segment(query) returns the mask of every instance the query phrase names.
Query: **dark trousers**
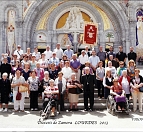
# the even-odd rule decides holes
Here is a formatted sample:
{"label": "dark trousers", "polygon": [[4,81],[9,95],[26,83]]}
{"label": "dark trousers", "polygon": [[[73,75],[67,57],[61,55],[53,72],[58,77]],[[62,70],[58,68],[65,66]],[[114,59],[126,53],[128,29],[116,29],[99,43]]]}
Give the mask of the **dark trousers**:
{"label": "dark trousers", "polygon": [[90,93],[92,92],[86,91],[84,93],[84,108],[87,109],[88,109],[88,97],[90,101],[90,109],[93,109],[94,101],[94,92]]}
{"label": "dark trousers", "polygon": [[104,87],[104,98],[107,99],[107,98],[110,94],[110,90],[111,89]]}
{"label": "dark trousers", "polygon": [[30,108],[38,108],[38,91],[30,91]]}
{"label": "dark trousers", "polygon": [[[103,81],[99,80],[97,80],[97,84],[98,92],[98,97],[104,97],[104,90]],[[101,88],[102,90],[102,94],[100,94]]]}
{"label": "dark trousers", "polygon": [[59,105],[60,103],[60,110],[63,111],[64,111],[64,94],[60,94]]}
{"label": "dark trousers", "polygon": [[129,100],[129,97],[132,95],[130,94],[126,94],[127,99]]}
{"label": "dark trousers", "polygon": [[119,105],[121,109],[124,108],[125,110],[125,102],[117,102],[116,107],[117,110]]}

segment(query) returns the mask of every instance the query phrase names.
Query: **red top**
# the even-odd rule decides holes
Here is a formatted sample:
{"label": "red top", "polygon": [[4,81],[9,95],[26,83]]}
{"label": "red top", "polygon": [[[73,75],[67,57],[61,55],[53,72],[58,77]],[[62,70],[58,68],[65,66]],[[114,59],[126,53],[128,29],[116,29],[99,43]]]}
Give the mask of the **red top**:
{"label": "red top", "polygon": [[121,86],[119,84],[117,87],[113,86],[111,87],[113,91],[113,92],[118,93],[122,93],[122,89],[123,90]]}
{"label": "red top", "polygon": [[[121,83],[123,78],[123,77],[122,75],[119,79],[120,86],[121,85],[123,84]],[[127,76],[127,79],[130,84],[130,80],[131,80],[129,76]]]}

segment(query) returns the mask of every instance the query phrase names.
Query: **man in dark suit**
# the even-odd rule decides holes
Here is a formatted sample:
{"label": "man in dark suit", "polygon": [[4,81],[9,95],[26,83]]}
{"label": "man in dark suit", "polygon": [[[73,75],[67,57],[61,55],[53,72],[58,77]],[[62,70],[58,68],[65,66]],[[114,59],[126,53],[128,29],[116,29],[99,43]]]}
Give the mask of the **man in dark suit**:
{"label": "man in dark suit", "polygon": [[130,51],[127,56],[128,56],[128,61],[132,60],[131,59],[135,61],[136,64],[137,54],[133,51],[133,47],[130,47]]}
{"label": "man in dark suit", "polygon": [[85,75],[83,75],[81,79],[81,83],[83,84],[84,98],[84,107],[85,111],[88,111],[89,107],[88,109],[88,97],[90,101],[90,111],[93,111],[94,99],[94,91],[95,79],[95,75],[91,75],[90,72],[90,68],[89,67],[85,67]]}

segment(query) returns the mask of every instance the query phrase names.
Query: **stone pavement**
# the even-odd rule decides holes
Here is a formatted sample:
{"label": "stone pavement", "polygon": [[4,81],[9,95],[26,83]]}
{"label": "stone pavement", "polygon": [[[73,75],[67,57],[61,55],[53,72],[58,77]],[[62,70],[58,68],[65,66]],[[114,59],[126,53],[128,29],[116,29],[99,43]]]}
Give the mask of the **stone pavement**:
{"label": "stone pavement", "polygon": [[68,112],[63,112],[54,118],[50,118],[46,120],[42,121],[38,120],[40,119],[39,113],[38,111],[33,112],[25,111],[24,113],[20,112],[13,113],[15,112],[10,111],[6,113],[2,112],[0,114],[0,131],[2,127],[3,128],[27,128],[27,129],[31,128],[35,128],[36,130],[40,129],[45,130],[49,130],[58,129],[58,130],[62,129],[66,129],[71,130],[75,128],[77,129],[75,130],[81,129],[79,130],[83,129],[96,130],[101,128],[102,129],[117,129],[130,129],[134,130],[136,128],[143,130],[143,113],[139,113],[138,111],[134,113],[132,112],[131,111],[129,115],[127,115],[124,113],[119,113],[115,116],[114,116],[110,114],[105,110],[101,111],[85,112],[81,110],[82,111]]}

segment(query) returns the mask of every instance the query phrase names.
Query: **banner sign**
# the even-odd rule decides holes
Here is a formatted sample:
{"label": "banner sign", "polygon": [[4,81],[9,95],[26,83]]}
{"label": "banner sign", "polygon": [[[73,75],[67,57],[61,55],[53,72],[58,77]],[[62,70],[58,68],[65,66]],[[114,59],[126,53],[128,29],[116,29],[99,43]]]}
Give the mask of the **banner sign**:
{"label": "banner sign", "polygon": [[97,43],[97,36],[98,28],[98,24],[87,22],[86,21],[84,28],[84,44],[96,45]]}

